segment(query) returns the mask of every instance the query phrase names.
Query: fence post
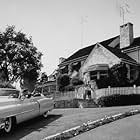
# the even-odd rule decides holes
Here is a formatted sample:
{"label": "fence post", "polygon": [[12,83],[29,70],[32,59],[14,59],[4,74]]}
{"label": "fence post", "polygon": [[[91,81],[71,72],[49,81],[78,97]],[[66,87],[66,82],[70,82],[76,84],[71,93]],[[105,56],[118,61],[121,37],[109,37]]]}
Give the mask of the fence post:
{"label": "fence post", "polygon": [[108,92],[110,96],[111,89],[109,85],[108,87]]}
{"label": "fence post", "polygon": [[133,85],[133,93],[136,94],[136,85]]}

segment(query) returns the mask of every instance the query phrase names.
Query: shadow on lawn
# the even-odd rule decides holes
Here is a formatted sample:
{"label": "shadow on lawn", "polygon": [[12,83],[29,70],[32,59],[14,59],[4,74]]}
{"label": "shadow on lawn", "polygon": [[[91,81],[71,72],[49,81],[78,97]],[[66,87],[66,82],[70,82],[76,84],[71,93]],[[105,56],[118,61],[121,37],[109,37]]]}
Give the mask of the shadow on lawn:
{"label": "shadow on lawn", "polygon": [[63,116],[61,115],[57,115],[51,114],[46,118],[44,118],[41,116],[30,120],[17,125],[13,133],[11,134],[6,134],[2,132],[0,132],[0,139],[5,140],[17,140],[21,139],[25,136],[33,132],[37,132],[35,131],[39,132],[44,129],[47,129],[48,125],[52,122],[60,118],[61,117]]}

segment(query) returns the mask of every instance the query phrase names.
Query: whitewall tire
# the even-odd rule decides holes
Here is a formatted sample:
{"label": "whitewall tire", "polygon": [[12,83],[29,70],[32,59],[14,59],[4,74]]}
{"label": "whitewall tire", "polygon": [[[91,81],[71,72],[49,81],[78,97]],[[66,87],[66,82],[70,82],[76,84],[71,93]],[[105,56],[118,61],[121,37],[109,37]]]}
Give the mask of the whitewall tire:
{"label": "whitewall tire", "polygon": [[14,129],[16,124],[16,120],[15,117],[10,117],[8,118],[7,118],[5,122],[5,126],[4,131],[7,133],[11,133]]}

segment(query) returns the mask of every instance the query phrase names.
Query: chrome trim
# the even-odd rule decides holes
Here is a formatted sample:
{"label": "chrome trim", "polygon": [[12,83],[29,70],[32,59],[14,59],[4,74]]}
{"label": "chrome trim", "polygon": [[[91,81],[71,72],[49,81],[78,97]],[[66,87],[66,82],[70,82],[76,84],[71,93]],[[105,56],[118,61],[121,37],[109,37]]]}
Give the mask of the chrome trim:
{"label": "chrome trim", "polygon": [[31,109],[33,110],[29,110],[25,111],[15,114],[10,115],[5,117],[5,118],[9,117],[16,116],[27,113],[32,112],[36,109]]}

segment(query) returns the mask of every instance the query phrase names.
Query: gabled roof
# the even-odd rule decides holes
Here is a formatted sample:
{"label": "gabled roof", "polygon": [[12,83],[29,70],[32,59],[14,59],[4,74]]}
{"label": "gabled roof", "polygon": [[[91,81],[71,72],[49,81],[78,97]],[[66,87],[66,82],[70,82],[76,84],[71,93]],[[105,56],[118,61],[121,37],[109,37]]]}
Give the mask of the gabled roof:
{"label": "gabled roof", "polygon": [[[89,55],[92,50],[95,46],[96,44],[89,46],[81,49],[76,52],[72,55],[63,61],[62,63],[64,63],[77,58]],[[104,45],[107,45],[111,43],[114,39],[118,37],[118,36],[111,38],[107,40],[100,42]]]}
{"label": "gabled roof", "polygon": [[[98,43],[100,44],[106,48],[119,58],[123,60],[129,61],[134,64],[137,64],[137,62],[126,54],[124,53],[119,49],[118,50],[119,46],[119,36],[115,36],[115,37],[108,39],[104,41]],[[60,65],[63,65],[63,63],[67,63],[72,60],[82,57],[84,57],[85,55],[85,57],[89,55],[95,46],[96,44],[89,46],[81,49],[76,52],[72,55],[63,61]],[[132,44],[131,45],[131,46],[124,48],[126,49],[121,49],[123,50],[131,48],[138,46],[140,46],[140,37],[136,37],[138,38],[134,38],[134,40]],[[115,43],[116,46],[112,47],[111,48],[110,43],[111,43],[115,40],[116,40],[113,44]]]}

